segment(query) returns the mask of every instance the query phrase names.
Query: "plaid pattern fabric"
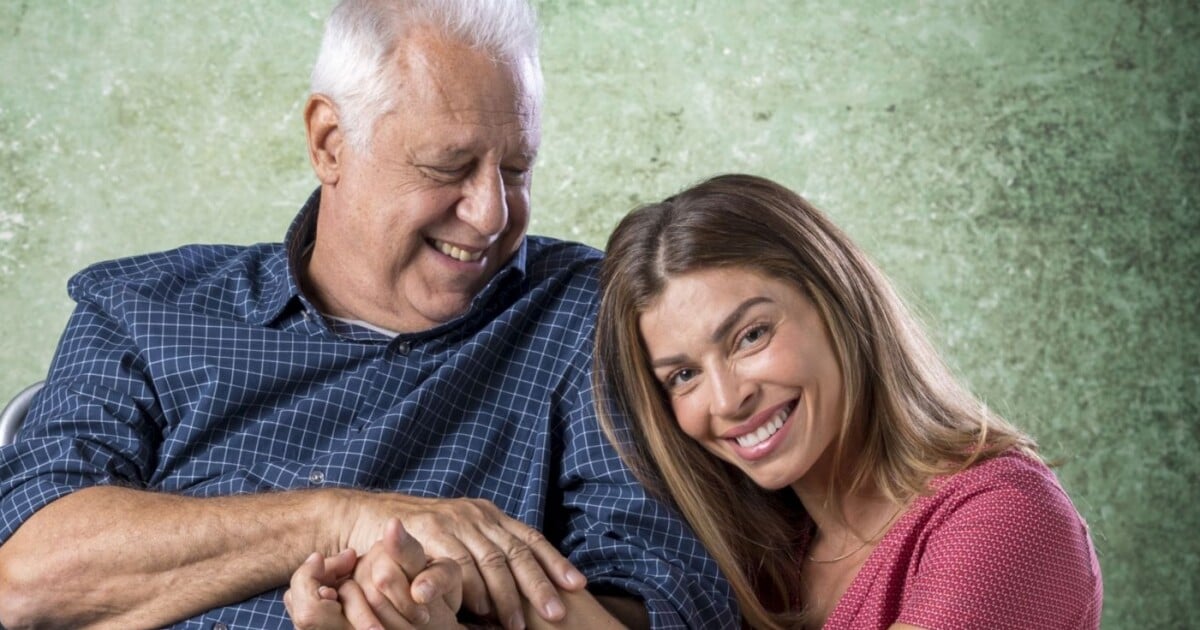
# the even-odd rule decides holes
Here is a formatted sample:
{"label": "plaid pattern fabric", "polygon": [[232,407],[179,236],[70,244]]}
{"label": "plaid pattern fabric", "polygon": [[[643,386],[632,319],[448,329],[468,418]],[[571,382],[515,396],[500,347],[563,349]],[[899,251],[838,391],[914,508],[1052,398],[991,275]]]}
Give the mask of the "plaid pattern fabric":
{"label": "plaid pattern fabric", "polygon": [[[0,450],[0,543],[37,509],[72,491],[92,485],[117,483],[201,497],[337,485],[381,489],[423,496],[486,498],[509,514],[545,532],[595,586],[618,589],[644,598],[656,627],[722,627],[738,623],[728,587],[697,541],[673,511],[645,495],[598,430],[589,375],[599,252],[581,245],[532,236],[460,318],[430,331],[393,337],[320,316],[301,294],[294,279],[295,260],[313,238],[317,201],[315,193],[290,228],[284,245],[194,246],[97,264],[74,277],[68,287],[77,304],[52,364],[46,387],[37,398],[16,443]],[[290,628],[279,589],[180,623],[181,628]]]}

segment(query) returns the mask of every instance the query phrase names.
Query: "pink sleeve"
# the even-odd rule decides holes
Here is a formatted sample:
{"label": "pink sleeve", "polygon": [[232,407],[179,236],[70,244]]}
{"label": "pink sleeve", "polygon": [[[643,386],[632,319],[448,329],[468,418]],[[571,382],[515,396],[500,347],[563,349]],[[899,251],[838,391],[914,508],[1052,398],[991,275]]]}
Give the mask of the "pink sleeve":
{"label": "pink sleeve", "polygon": [[1098,629],[1101,588],[1099,569],[1084,522],[1049,472],[1024,467],[981,478],[955,495],[929,524],[919,563],[907,582],[898,621],[931,630],[981,628]]}

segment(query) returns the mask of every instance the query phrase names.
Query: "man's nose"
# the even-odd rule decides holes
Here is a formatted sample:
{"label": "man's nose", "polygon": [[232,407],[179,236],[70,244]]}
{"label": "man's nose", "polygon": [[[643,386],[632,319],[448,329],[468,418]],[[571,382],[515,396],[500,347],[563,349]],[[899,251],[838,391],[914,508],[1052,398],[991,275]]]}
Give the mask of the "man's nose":
{"label": "man's nose", "polygon": [[481,235],[493,236],[499,234],[508,224],[508,211],[505,185],[498,168],[480,168],[469,182],[463,198],[458,205],[457,215],[460,219],[471,226]]}

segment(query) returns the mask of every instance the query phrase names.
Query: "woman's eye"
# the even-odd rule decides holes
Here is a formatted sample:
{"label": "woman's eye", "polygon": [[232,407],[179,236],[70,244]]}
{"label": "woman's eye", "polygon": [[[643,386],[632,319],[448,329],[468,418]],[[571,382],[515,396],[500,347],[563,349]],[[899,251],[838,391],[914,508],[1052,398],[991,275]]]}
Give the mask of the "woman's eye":
{"label": "woman's eye", "polygon": [[744,334],[740,341],[739,346],[746,347],[755,344],[767,336],[768,328],[766,325],[760,325],[752,328]]}
{"label": "woman's eye", "polygon": [[665,382],[668,390],[674,390],[684,385],[696,376],[694,370],[685,368],[675,371],[668,376]]}

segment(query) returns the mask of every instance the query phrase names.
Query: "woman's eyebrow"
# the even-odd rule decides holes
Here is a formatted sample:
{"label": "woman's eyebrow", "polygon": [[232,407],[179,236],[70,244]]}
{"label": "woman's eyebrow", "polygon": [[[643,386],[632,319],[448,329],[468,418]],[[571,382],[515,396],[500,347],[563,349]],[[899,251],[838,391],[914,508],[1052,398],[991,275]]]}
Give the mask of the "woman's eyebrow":
{"label": "woman's eyebrow", "polygon": [[727,316],[716,328],[710,338],[713,343],[716,343],[727,336],[730,332],[744,316],[746,311],[755,306],[762,303],[770,302],[770,299],[764,296],[756,296],[748,299],[744,301]]}
{"label": "woman's eyebrow", "polygon": [[[747,299],[740,304],[724,318],[714,330],[710,338],[713,343],[719,343],[738,323],[749,309],[761,303],[767,303],[772,300],[764,296],[758,296]],[[655,369],[683,363],[687,358],[683,355],[674,355],[651,360],[651,367]]]}

